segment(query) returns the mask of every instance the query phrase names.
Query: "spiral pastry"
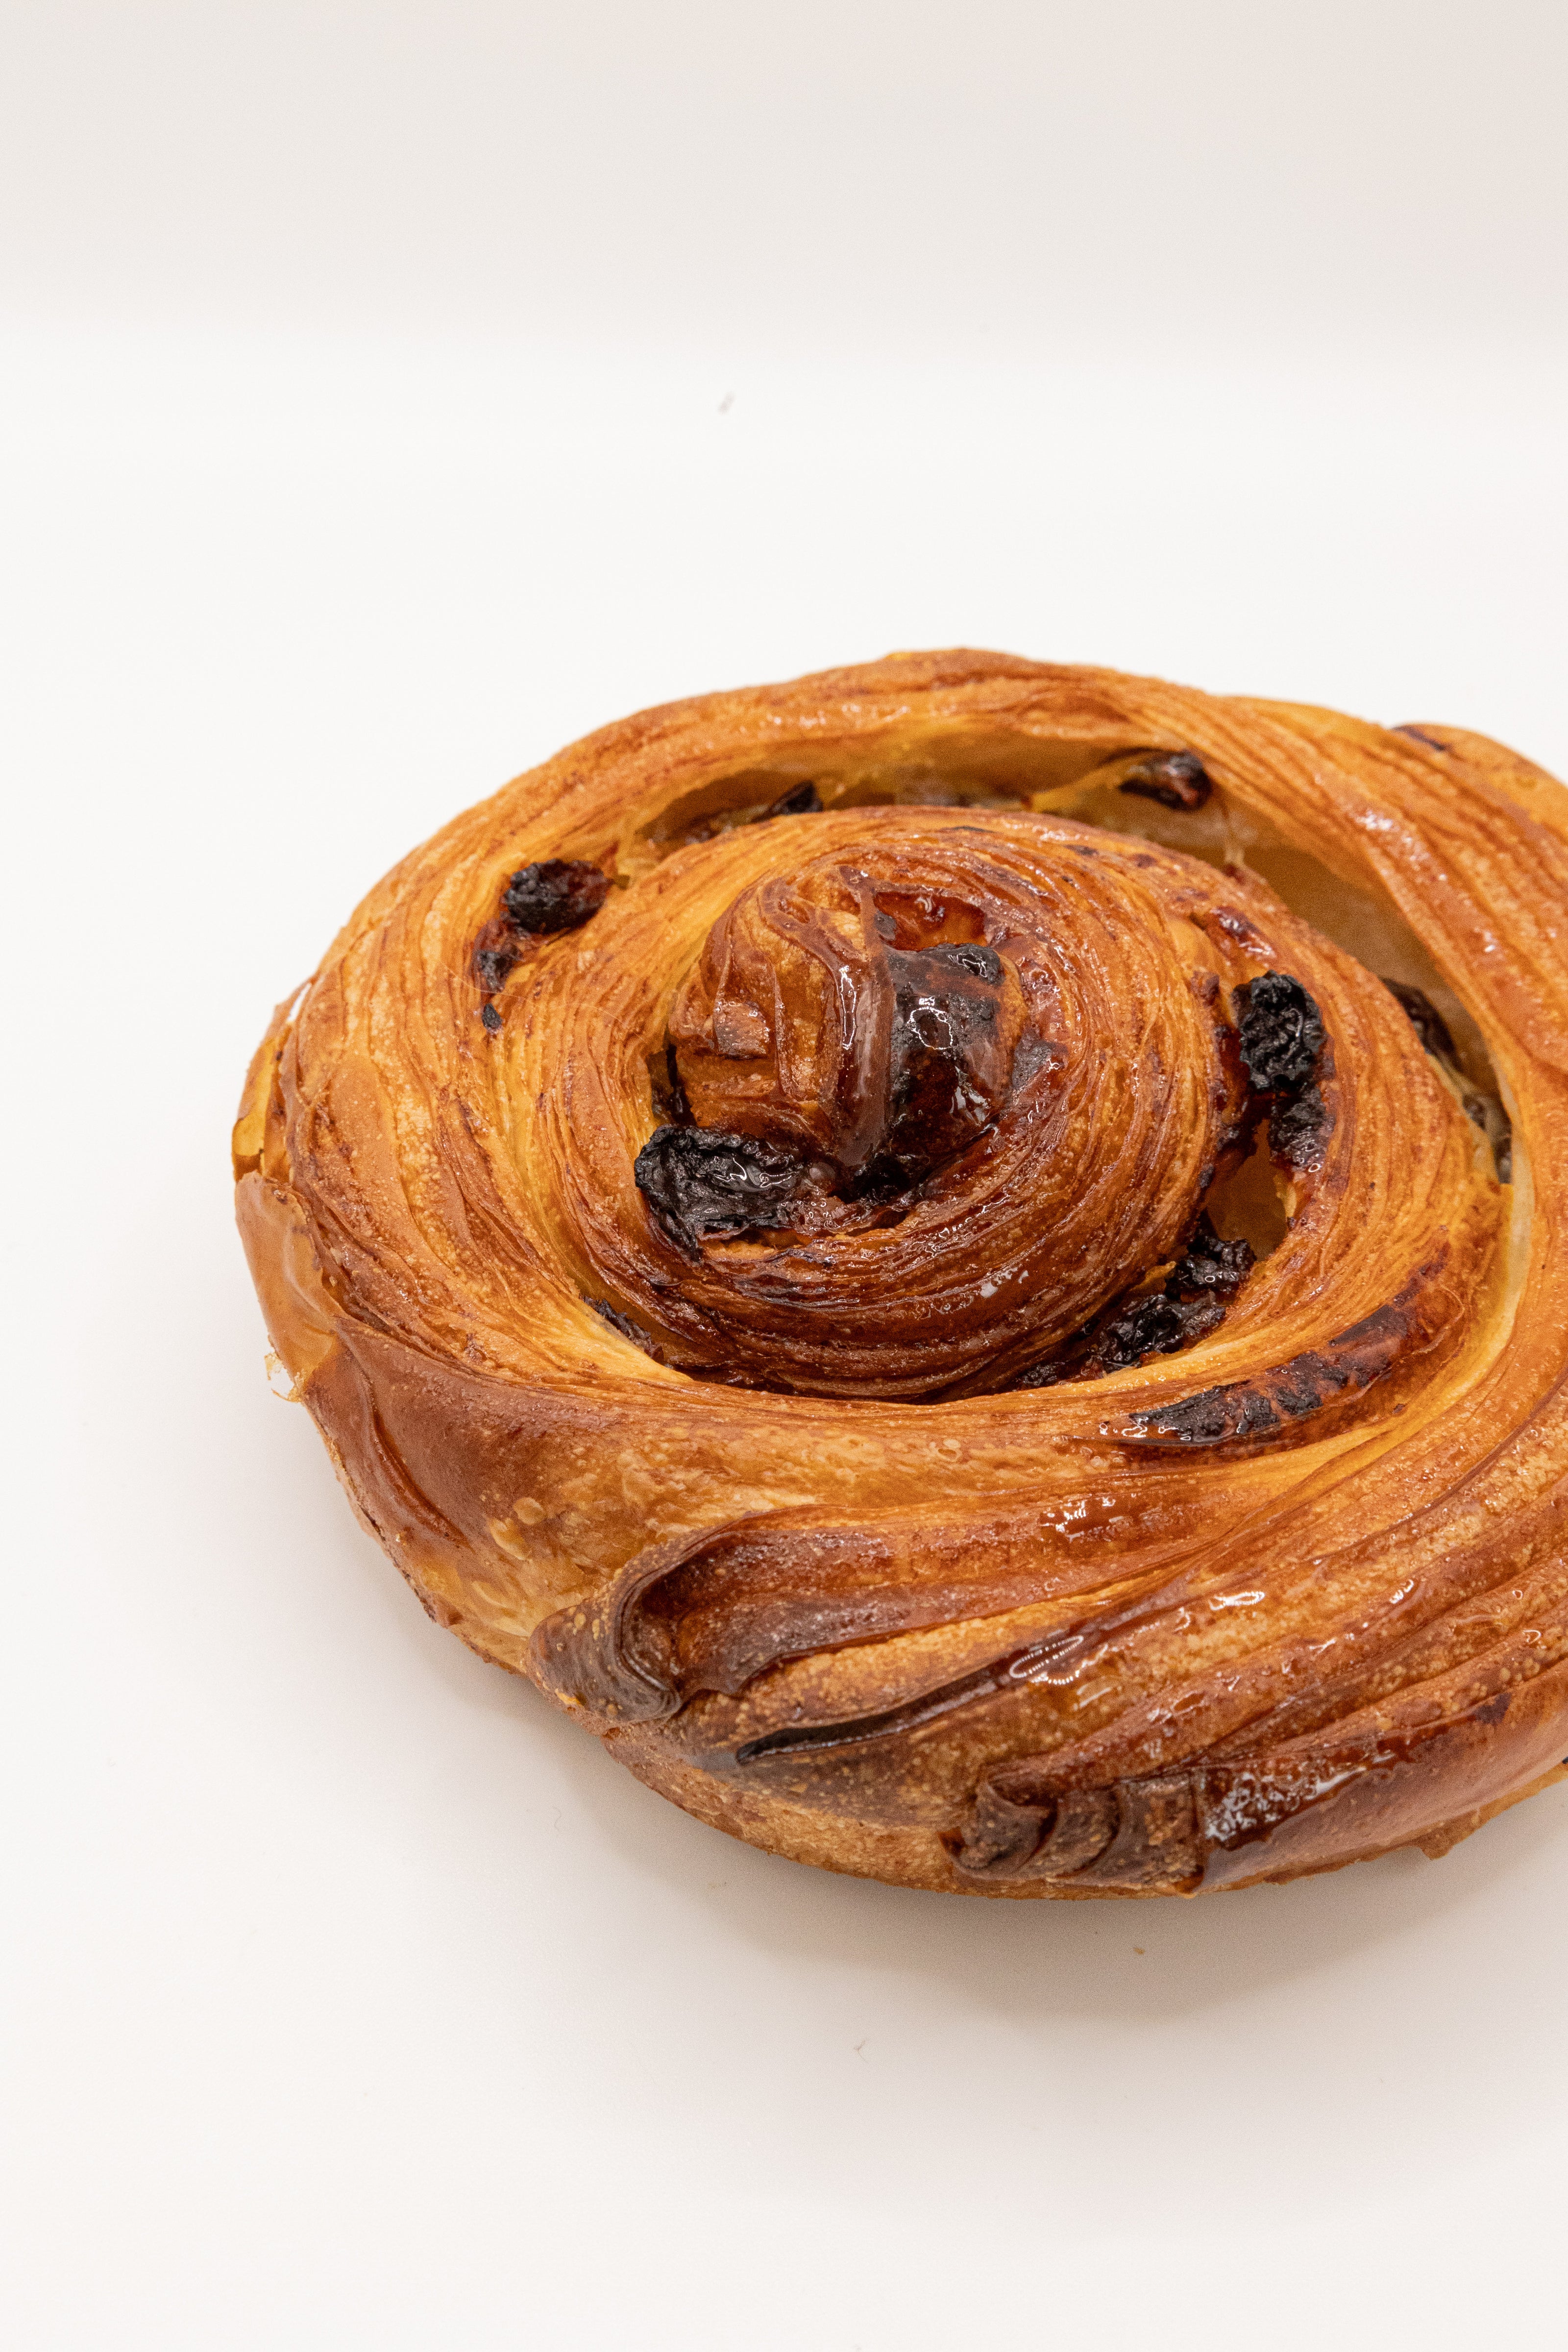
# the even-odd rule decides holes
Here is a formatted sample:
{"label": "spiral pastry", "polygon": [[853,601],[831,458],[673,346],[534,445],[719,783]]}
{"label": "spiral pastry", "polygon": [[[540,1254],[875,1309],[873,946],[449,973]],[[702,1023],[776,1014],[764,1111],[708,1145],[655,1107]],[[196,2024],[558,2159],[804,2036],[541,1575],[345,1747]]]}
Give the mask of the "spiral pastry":
{"label": "spiral pastry", "polygon": [[1524,760],[1447,726],[1384,730],[1314,709],[1208,696],[1119,674],[962,652],[919,656],[655,709],[590,737],[449,825],[373,891],[259,1049],[235,1139],[239,1217],[273,1341],[363,1517],[437,1620],[580,1717],[641,1779],[709,1822],[794,1858],[924,1887],[1012,1896],[1186,1893],[1319,1870],[1413,1842],[1434,1853],[1558,1772],[1568,1751],[1568,793]]}

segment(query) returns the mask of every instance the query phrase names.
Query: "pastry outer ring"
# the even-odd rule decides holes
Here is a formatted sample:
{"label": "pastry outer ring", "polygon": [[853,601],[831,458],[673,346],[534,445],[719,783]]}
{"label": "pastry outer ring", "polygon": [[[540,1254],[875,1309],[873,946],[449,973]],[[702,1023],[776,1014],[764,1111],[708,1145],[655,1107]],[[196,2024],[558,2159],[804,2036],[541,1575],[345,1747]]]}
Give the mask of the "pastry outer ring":
{"label": "pastry outer ring", "polygon": [[[1185,1894],[1308,1874],[1414,1843],[1435,1853],[1561,1772],[1568,1748],[1568,794],[1540,769],[1484,739],[1444,725],[1389,730],[1317,709],[1206,695],[1117,673],[960,651],[911,656],[651,710],[591,735],[448,825],[371,891],[306,986],[279,1008],[254,1061],[234,1139],[239,1223],[275,1350],[319,1425],[354,1507],[437,1620],[584,1722],[644,1781],[714,1826],[795,1859],[914,1886],[1008,1897]],[[1349,1389],[1321,1426],[1149,1460],[1127,1442],[1133,1412],[1197,1388],[1216,1345],[1270,1360],[1265,1329],[1099,1382],[923,1402],[779,1393],[690,1377],[605,1320],[553,1160],[575,1079],[526,1012],[595,966],[594,929],[528,944],[486,1024],[471,953],[512,869],[551,857],[594,861],[616,878],[619,922],[732,824],[807,780],[834,809],[959,807],[974,824],[1102,820],[1118,778],[1160,751],[1194,754],[1213,781],[1232,856],[1262,841],[1417,949],[1465,1015],[1511,1121],[1513,1159],[1490,1258],[1472,1251],[1462,1301],[1418,1360]],[[1089,1575],[1072,1551],[1063,1503],[1100,1481],[1135,1531]],[[656,1115],[648,1095],[612,1106],[603,1142],[628,1162]],[[1162,1552],[1135,1498],[1151,1475],[1171,1508]],[[636,970],[592,979],[613,1004],[649,993]],[[1387,1304],[1372,1265],[1363,1306]]]}

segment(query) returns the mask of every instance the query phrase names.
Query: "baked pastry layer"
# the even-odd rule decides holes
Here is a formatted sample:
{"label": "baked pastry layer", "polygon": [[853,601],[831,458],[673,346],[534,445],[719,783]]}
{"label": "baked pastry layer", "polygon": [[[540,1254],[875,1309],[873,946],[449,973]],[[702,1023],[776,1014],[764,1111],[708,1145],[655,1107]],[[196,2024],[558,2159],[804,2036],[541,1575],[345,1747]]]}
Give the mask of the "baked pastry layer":
{"label": "baked pastry layer", "polygon": [[1318,1870],[1411,1841],[1435,1851],[1555,1772],[1568,1750],[1568,1572],[1561,1528],[1568,1444],[1568,793],[1524,760],[1449,727],[1383,730],[1321,710],[1203,695],[1117,674],[957,651],[912,656],[653,710],[593,735],[452,824],[373,890],[259,1048],[234,1140],[240,1223],[273,1340],[363,1516],[437,1618],[583,1719],[641,1777],[713,1824],[798,1858],[922,1886],[1006,1895],[1184,1893]]}

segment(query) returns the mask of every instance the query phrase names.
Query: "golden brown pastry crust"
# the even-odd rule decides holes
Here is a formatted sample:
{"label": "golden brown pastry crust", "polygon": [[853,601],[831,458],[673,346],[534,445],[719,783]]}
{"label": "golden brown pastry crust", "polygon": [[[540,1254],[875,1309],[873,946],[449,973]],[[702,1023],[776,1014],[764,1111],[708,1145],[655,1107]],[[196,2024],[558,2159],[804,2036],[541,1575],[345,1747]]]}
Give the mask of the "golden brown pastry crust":
{"label": "golden brown pastry crust", "polygon": [[[961,652],[915,656],[653,710],[595,734],[457,820],[373,890],[258,1052],[234,1143],[239,1220],[272,1339],[360,1511],[438,1621],[580,1716],[639,1777],[714,1825],[796,1858],[925,1887],[1017,1896],[1185,1893],[1319,1870],[1410,1842],[1435,1851],[1553,1773],[1568,1750],[1568,1577],[1562,1527],[1568,1455],[1568,793],[1500,746],[1446,727],[1386,730],[1317,709],[1207,696],[1118,674]],[[765,1214],[708,1226],[682,1151],[693,1130],[734,1136]],[[523,929],[503,911],[509,877],[552,859],[598,869],[573,929]],[[1424,991],[1406,1011],[1376,972]]]}

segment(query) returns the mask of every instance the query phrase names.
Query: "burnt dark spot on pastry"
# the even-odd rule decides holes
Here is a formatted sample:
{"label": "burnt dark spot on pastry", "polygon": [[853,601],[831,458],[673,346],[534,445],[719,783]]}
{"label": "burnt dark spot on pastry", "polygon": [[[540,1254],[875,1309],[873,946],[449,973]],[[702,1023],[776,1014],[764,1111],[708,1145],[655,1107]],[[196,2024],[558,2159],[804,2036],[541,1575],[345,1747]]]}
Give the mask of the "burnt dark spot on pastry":
{"label": "burnt dark spot on pastry", "polygon": [[1274,1398],[1280,1410],[1290,1418],[1301,1418],[1320,1409],[1333,1387],[1326,1388],[1317,1376],[1321,1369],[1320,1361],[1309,1354],[1292,1363],[1276,1383]]}
{"label": "burnt dark spot on pastry", "polygon": [[762,1139],[727,1131],[667,1125],[659,1127],[637,1156],[634,1177],[659,1223],[684,1251],[694,1255],[702,1239],[777,1228],[802,1184],[805,1168],[798,1154]]}
{"label": "burnt dark spot on pastry", "polygon": [[767,807],[753,822],[763,823],[779,817],[822,813],[823,802],[815,782],[807,782],[791,788]]}
{"label": "burnt dark spot on pastry", "polygon": [[1422,990],[1385,977],[1383,983],[1406,1013],[1426,1053],[1458,1067],[1458,1053],[1451,1033],[1442,1015]]}
{"label": "burnt dark spot on pastry", "polygon": [[1325,1038],[1319,1007],[1300,982],[1290,974],[1271,970],[1235,991],[1239,1051],[1250,1084],[1257,1092],[1298,1092],[1311,1076]]}
{"label": "burnt dark spot on pastry", "polygon": [[1415,1320],[1411,1307],[1423,1284],[1436,1267],[1425,1268],[1394,1300],[1332,1338],[1321,1349],[1306,1351],[1247,1381],[1209,1388],[1195,1395],[1131,1416],[1136,1442],[1206,1446],[1265,1437],[1310,1418],[1345,1395],[1360,1393],[1390,1372],[1411,1338]]}
{"label": "burnt dark spot on pastry", "polygon": [[488,1002],[482,1006],[480,1016],[483,1024],[488,1031],[492,1033],[499,1032],[503,1026],[502,1016],[492,1003]]}
{"label": "burnt dark spot on pastry", "polygon": [[1428,730],[1415,724],[1401,724],[1392,730],[1437,751],[1446,753],[1451,751],[1451,746]]}
{"label": "burnt dark spot on pastry", "polygon": [[552,859],[526,866],[512,875],[502,895],[502,904],[510,921],[521,931],[541,935],[551,935],[582,927],[603,904],[611,887],[610,878],[599,866],[584,861]]}
{"label": "burnt dark spot on pastry", "polygon": [[1213,792],[1213,782],[1199,758],[1189,751],[1150,754],[1121,781],[1118,788],[1123,793],[1151,799],[1172,810],[1194,811],[1204,806]]}
{"label": "burnt dark spot on pastry", "polygon": [[1277,1427],[1279,1417],[1266,1391],[1237,1386],[1234,1389],[1215,1387],[1153,1412],[1134,1416],[1140,1434],[1191,1445],[1207,1445],[1263,1433]]}

